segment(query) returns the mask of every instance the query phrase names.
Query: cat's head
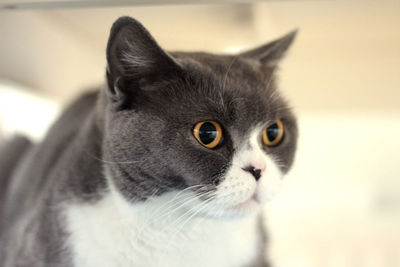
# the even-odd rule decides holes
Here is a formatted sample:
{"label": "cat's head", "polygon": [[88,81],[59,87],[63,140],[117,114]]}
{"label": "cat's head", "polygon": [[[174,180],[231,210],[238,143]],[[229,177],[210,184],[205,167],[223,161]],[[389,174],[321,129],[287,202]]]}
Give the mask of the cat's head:
{"label": "cat's head", "polygon": [[217,55],[205,53],[187,53],[179,52],[169,53],[163,50],[140,23],[128,16],[117,20],[112,27],[107,49],[107,100],[106,123],[103,152],[112,186],[127,200],[133,202],[146,201],[172,193],[197,197],[191,205],[202,203],[206,214],[241,214],[253,209],[273,196],[283,176],[291,167],[296,147],[297,129],[295,117],[276,87],[274,72],[278,63],[294,39],[295,33],[291,33],[277,40],[253,50],[235,55]]}

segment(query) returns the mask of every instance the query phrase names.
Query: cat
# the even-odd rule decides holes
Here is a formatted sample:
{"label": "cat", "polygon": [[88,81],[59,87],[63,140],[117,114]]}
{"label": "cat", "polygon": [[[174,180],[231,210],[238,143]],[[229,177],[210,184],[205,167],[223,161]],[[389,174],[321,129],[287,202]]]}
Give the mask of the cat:
{"label": "cat", "polygon": [[65,110],[40,144],[34,145],[16,157],[13,172],[0,170],[0,179],[5,186],[0,197],[0,265],[5,267],[24,266],[77,266],[82,267],[139,266],[268,266],[266,234],[262,222],[262,204],[270,200],[277,191],[280,182],[293,163],[297,139],[297,125],[295,116],[277,89],[275,71],[279,62],[293,41],[296,33],[292,32],[259,48],[234,55],[220,55],[198,52],[165,52],[144,27],[132,17],[121,17],[112,26],[106,51],[107,63],[105,88],[84,95]]}

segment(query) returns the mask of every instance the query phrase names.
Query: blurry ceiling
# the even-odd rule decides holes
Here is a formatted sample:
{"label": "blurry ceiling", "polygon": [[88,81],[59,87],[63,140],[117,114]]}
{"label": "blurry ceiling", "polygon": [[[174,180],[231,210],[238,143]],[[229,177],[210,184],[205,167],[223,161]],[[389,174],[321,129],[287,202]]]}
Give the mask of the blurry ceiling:
{"label": "blurry ceiling", "polygon": [[226,3],[244,3],[249,2],[272,1],[279,1],[277,0],[199,0],[195,1],[191,0],[63,0],[39,0],[35,1],[29,0],[4,0],[0,5],[0,9],[49,9],[72,8],[77,8],[88,7],[92,8],[97,7],[109,7],[126,6],[159,5],[182,4],[210,4],[215,3],[219,4]]}

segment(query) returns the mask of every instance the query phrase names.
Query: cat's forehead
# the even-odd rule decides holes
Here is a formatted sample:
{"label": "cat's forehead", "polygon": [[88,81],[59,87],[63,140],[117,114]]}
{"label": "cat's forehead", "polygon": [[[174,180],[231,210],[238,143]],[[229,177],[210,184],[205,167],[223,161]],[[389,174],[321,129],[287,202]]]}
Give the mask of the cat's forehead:
{"label": "cat's forehead", "polygon": [[150,112],[156,112],[156,116],[178,126],[192,124],[200,121],[213,120],[222,124],[224,128],[240,131],[242,134],[258,126],[262,126],[282,118],[291,118],[291,111],[277,89],[272,75],[266,69],[262,70],[255,62],[247,61],[239,57],[210,55],[205,53],[178,53],[174,56],[185,72],[184,78],[168,81],[154,92],[149,93],[144,99],[138,99],[139,105]]}
{"label": "cat's forehead", "polygon": [[227,83],[231,83],[244,86],[257,86],[268,81],[271,76],[272,72],[267,69],[262,69],[261,64],[257,61],[233,55],[218,55],[206,53],[176,53],[176,60],[184,69],[196,75],[211,76],[218,82],[223,82],[225,86]]}
{"label": "cat's forehead", "polygon": [[231,123],[239,123],[248,127],[252,125],[266,123],[270,120],[275,120],[282,116],[289,116],[290,111],[285,101],[277,90],[273,76],[273,70],[261,69],[257,62],[253,62],[239,57],[229,56],[218,56],[201,53],[199,54],[193,54],[182,60],[190,76],[190,80],[183,90],[188,95],[194,111],[206,115],[214,115],[222,120]]}

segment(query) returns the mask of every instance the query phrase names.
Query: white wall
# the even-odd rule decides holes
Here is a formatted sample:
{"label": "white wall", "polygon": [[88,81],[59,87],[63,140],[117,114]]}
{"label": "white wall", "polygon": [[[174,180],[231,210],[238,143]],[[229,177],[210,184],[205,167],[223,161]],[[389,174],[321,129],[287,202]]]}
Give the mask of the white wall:
{"label": "white wall", "polygon": [[62,106],[55,100],[31,91],[30,89],[9,81],[0,80],[0,142],[2,138],[8,138],[17,133],[24,134],[34,141],[38,142],[42,139],[46,132],[58,115]]}
{"label": "white wall", "polygon": [[379,267],[400,266],[400,179],[399,156],[400,116],[391,112],[360,111],[335,113],[327,112],[300,114],[300,141],[295,165],[289,176],[285,180],[282,192],[267,208],[268,220],[272,243],[272,256],[275,260],[277,267],[322,267]]}

